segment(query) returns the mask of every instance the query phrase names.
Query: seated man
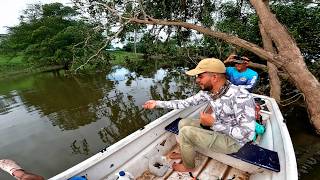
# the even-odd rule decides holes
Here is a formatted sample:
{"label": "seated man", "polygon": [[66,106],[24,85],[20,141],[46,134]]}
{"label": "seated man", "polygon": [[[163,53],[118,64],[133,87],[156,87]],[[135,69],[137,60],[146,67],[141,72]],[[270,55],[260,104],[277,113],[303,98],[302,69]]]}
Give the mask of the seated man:
{"label": "seated man", "polygon": [[246,57],[242,56],[242,57],[235,55],[231,55],[223,62],[226,63],[231,62],[235,63],[235,67],[227,67],[226,70],[226,74],[228,78],[231,82],[232,84],[244,87],[246,89],[250,92],[252,92],[257,83],[258,77],[258,73],[255,71],[249,68],[248,67],[249,62],[250,60]]}
{"label": "seated man", "polygon": [[245,144],[253,139],[255,135],[255,103],[253,97],[248,91],[241,87],[233,85],[226,79],[225,72],[225,67],[222,61],[212,58],[201,60],[195,68],[185,73],[192,76],[196,75],[196,81],[202,90],[196,94],[184,100],[159,101],[153,100],[149,100],[144,104],[144,108],[148,109],[152,109],[156,107],[177,109],[181,108],[185,108],[207,102],[210,110],[200,113],[200,120],[184,119],[179,122],[179,143],[181,154],[183,164],[174,164],[173,169],[177,171],[193,171],[195,167],[195,148],[209,149],[211,151],[223,153],[231,153],[236,152]]}

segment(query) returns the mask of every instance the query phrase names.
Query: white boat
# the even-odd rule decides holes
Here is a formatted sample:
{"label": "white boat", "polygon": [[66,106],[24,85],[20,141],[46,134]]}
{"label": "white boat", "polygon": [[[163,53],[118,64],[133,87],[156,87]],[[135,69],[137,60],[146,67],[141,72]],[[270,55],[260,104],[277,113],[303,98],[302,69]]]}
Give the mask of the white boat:
{"label": "white boat", "polygon": [[225,179],[276,180],[294,180],[298,179],[296,160],[292,143],[285,123],[281,113],[274,99],[265,96],[257,95],[253,95],[264,100],[268,111],[261,110],[261,114],[266,123],[266,131],[259,141],[259,147],[267,149],[271,152],[275,152],[278,156],[279,169],[275,170],[247,162],[229,155],[217,153],[209,153],[203,150],[198,150],[198,154],[196,163],[197,169],[193,174],[173,172],[171,168],[161,177],[154,176],[148,168],[150,160],[160,156],[165,157],[168,164],[178,160],[170,160],[167,154],[177,148],[175,135],[164,128],[178,118],[193,117],[198,116],[199,112],[204,109],[205,105],[201,105],[181,110],[173,110],[154,121],[111,146],[84,161],[53,177],[49,180],[65,180],[77,176],[84,176],[89,180],[114,179],[116,173],[122,170],[129,172],[137,179],[192,179],[192,176],[197,176],[200,180]]}

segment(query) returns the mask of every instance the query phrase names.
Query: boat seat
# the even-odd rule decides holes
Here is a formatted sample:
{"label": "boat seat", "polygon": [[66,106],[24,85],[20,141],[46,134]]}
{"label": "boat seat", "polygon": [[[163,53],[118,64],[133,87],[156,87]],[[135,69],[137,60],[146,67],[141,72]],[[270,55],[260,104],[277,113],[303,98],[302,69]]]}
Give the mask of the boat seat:
{"label": "boat seat", "polygon": [[280,167],[279,160],[277,152],[267,149],[261,147],[255,144],[250,143],[246,143],[238,152],[234,153],[228,155],[241,160],[260,167],[271,170],[271,171],[280,172]]}
{"label": "boat seat", "polygon": [[[239,159],[246,162],[272,171],[279,172],[280,172],[280,167],[279,160],[277,152],[267,149],[261,147],[255,144],[251,143],[247,143],[237,152],[236,153],[228,154],[227,155],[237,159]],[[175,134],[178,134],[179,130],[178,128],[178,124],[181,119],[182,118],[179,118],[174,121],[165,127],[165,131],[166,130]]]}

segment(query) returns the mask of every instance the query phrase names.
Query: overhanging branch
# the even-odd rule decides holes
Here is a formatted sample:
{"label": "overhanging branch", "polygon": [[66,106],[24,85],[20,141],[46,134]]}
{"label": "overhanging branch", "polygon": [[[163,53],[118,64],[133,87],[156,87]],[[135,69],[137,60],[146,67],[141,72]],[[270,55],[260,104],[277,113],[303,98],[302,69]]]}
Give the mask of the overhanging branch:
{"label": "overhanging branch", "polygon": [[157,19],[153,18],[149,16],[143,11],[144,15],[144,19],[140,19],[136,17],[126,17],[122,16],[114,9],[105,4],[99,3],[105,8],[120,19],[130,20],[131,23],[146,24],[155,25],[178,26],[183,27],[187,29],[192,29],[204,34],[221,39],[229,43],[246,49],[252,52],[260,57],[265,60],[274,64],[278,67],[281,67],[283,64],[280,62],[285,62],[289,59],[278,54],[273,53],[269,51],[267,51],[255,44],[249,42],[245,40],[239,38],[235,36],[229,35],[225,33],[213,31],[211,29],[207,28],[197,25],[185,22],[177,21],[173,21]]}
{"label": "overhanging branch", "polygon": [[131,18],[131,22],[135,23],[144,24],[153,24],[172,26],[180,26],[188,29],[192,29],[204,34],[212,36],[223,40],[227,42],[238,46],[247,49],[252,52],[254,53],[263,59],[267,60],[277,65],[277,66],[281,66],[281,61],[277,61],[277,59],[286,59],[286,58],[274,53],[267,51],[260,47],[255,44],[249,42],[239,38],[235,36],[229,35],[225,33],[213,31],[211,29],[200,26],[185,22],[176,21],[158,20],[160,19],[148,18],[146,21],[145,19]]}
{"label": "overhanging branch", "polygon": [[94,58],[99,55],[100,52],[105,49],[110,42],[114,39],[118,37],[119,35],[123,30],[125,26],[129,23],[130,23],[130,20],[128,21],[121,26],[120,28],[112,37],[108,38],[104,45],[93,55],[83,64],[77,68],[75,69],[75,73],[76,72],[80,69],[86,65]]}

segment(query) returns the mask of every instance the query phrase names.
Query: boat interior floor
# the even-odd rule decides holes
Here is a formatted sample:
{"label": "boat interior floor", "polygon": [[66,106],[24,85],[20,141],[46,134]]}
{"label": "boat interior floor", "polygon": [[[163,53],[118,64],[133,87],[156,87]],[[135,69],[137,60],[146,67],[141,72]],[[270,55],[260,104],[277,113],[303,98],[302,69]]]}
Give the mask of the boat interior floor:
{"label": "boat interior floor", "polygon": [[173,163],[181,163],[181,159],[170,159],[170,155],[174,152],[180,152],[177,144],[166,156],[166,161],[169,162],[170,166],[167,172],[161,177],[159,177],[153,174],[148,170],[147,170],[139,177],[135,179],[140,180],[178,180],[176,179],[183,180],[191,180],[195,179],[202,180],[245,180],[249,179],[250,174],[224,164],[209,157],[201,154],[197,153],[195,160],[196,168],[192,173],[186,172],[181,172],[173,171],[172,166]]}

